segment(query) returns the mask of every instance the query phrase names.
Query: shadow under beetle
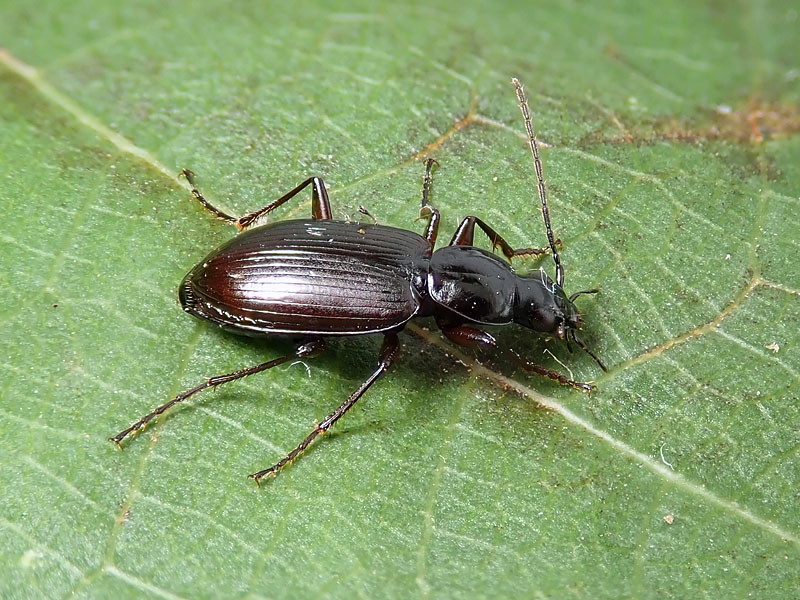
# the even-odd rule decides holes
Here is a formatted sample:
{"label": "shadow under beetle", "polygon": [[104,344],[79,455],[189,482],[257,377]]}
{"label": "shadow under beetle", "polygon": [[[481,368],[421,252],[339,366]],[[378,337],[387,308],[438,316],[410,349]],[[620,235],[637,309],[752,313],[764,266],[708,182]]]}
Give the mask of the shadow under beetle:
{"label": "shadow under beetle", "polygon": [[[280,221],[249,229],[220,246],[189,272],[179,286],[179,300],[185,312],[214,323],[234,333],[251,336],[290,336],[301,342],[293,353],[243,370],[208,378],[206,382],[182,393],[110,439],[121,447],[122,440],[174,405],[207,388],[217,386],[323,350],[325,337],[381,333],[385,336],[376,369],[353,393],[294,449],[274,465],[249,476],[257,481],[266,476],[275,476],[339,420],[395,361],[399,353],[398,334],[413,317],[433,316],[444,335],[458,346],[496,349],[495,338],[478,327],[514,323],[576,343],[605,370],[605,366],[575,334],[581,327],[581,316],[573,301],[578,295],[598,290],[579,291],[568,298],[563,290],[564,274],[551,226],[541,163],[527,102],[521,84],[513,78],[533,157],[549,248],[514,249],[493,229],[476,216],[465,217],[447,246],[434,251],[440,219],[439,212],[428,203],[434,159],[426,159],[420,216],[428,221],[423,234],[387,226],[333,220],[325,185],[319,177],[311,177],[266,207],[237,219],[210,205],[194,186],[192,172],[183,170],[196,199],[219,218],[234,223],[241,231],[311,185],[312,189],[312,219]],[[541,270],[530,276],[518,276],[508,262],[472,244],[476,225],[509,260],[514,256],[552,253],[556,269],[555,282]],[[592,391],[593,385],[574,381],[555,371],[523,360],[525,368],[577,389]]]}

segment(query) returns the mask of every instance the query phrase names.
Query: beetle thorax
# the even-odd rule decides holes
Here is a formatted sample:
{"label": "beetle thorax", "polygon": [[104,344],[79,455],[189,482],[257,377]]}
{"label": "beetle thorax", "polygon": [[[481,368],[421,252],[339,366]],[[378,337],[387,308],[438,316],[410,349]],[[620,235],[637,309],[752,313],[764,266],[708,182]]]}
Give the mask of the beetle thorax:
{"label": "beetle thorax", "polygon": [[448,246],[435,251],[431,257],[428,279],[428,292],[437,305],[444,307],[470,321],[476,323],[501,325],[511,323],[513,319],[518,277],[508,263],[489,252],[479,248],[470,246]]}

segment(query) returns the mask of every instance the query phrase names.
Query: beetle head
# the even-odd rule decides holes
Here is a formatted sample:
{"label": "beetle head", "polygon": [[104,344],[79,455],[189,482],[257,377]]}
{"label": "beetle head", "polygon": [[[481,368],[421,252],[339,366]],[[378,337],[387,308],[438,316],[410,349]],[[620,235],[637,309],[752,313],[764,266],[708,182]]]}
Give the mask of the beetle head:
{"label": "beetle head", "polygon": [[604,371],[608,370],[602,362],[575,333],[582,327],[581,315],[573,300],[582,294],[595,293],[599,290],[584,290],[567,297],[562,287],[551,280],[544,271],[540,270],[538,274],[531,277],[518,277],[514,309],[514,322],[539,332],[554,334],[558,338],[566,340],[569,348],[570,341],[574,342],[592,357]]}
{"label": "beetle head", "polygon": [[514,322],[539,332],[554,334],[561,339],[566,339],[569,330],[579,328],[581,323],[579,311],[572,301],[568,298],[561,287],[549,278],[545,271],[541,270],[536,274],[530,277],[518,277],[514,309]]}

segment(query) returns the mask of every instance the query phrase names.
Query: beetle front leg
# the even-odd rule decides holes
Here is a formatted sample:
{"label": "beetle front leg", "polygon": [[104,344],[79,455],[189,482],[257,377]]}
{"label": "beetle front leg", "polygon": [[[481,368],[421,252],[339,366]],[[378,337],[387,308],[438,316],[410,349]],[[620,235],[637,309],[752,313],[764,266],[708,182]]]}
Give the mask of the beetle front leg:
{"label": "beetle front leg", "polygon": [[185,177],[191,186],[192,194],[203,206],[219,218],[235,224],[239,230],[246,228],[259,218],[267,214],[295,196],[310,184],[312,185],[312,218],[316,220],[330,220],[332,216],[328,195],[323,180],[318,177],[310,177],[295,188],[263,208],[238,218],[233,217],[218,209],[209,203],[197,189],[194,183],[194,172],[184,168],[179,175]]}
{"label": "beetle front leg", "polygon": [[[473,327],[465,325],[451,326],[443,326],[439,325],[443,333],[452,342],[460,346],[476,349],[497,349],[496,339],[488,333]],[[572,380],[557,371],[538,365],[522,357],[513,350],[504,350],[524,369],[545,376],[560,383],[583,391],[590,392],[596,387],[591,384]]]}
{"label": "beetle front leg", "polygon": [[584,382],[579,382],[568,378],[558,371],[538,365],[523,357],[513,350],[506,350],[524,370],[530,371],[549,378],[560,383],[588,393],[592,392],[596,386],[590,383]]}
{"label": "beetle front leg", "polygon": [[399,340],[396,333],[387,333],[384,338],[383,346],[381,350],[378,367],[360,387],[343,403],[312,430],[310,434],[296,447],[277,463],[268,468],[248,476],[258,482],[264,477],[275,477],[284,467],[292,462],[308,448],[319,435],[327,432],[344,414],[351,409],[360,398],[378,378],[384,374],[395,361],[399,353]]}
{"label": "beetle front leg", "polygon": [[490,349],[495,350],[497,346],[495,338],[487,332],[468,326],[460,325],[462,326],[441,327],[442,333],[452,342],[460,346],[476,349]]}
{"label": "beetle front leg", "polygon": [[[533,255],[537,256],[548,253],[551,248],[530,248],[514,249],[492,228],[476,216],[468,216],[463,219],[452,239],[449,246],[474,246],[474,228],[476,224],[487,236],[492,243],[493,249],[500,247],[503,253],[509,260],[516,256],[529,255]],[[556,243],[560,246],[562,241],[556,239]]]}
{"label": "beetle front leg", "polygon": [[324,349],[324,343],[322,339],[318,339],[302,344],[291,354],[258,365],[231,373],[207,378],[205,382],[179,394],[168,402],[160,406],[140,419],[132,425],[109,439],[122,449],[121,441],[130,434],[138,431],[145,427],[149,422],[175,405],[187,399],[205,389],[211,387],[215,388],[220,385],[263,371],[297,358],[307,357],[318,354]]}

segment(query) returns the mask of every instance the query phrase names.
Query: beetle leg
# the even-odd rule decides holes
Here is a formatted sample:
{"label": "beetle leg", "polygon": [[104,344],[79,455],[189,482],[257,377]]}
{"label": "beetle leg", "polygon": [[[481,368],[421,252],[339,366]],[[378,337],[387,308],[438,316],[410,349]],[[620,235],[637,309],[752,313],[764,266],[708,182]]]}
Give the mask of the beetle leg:
{"label": "beetle leg", "polygon": [[358,209],[358,212],[366,216],[372,221],[374,225],[379,225],[378,220],[371,214],[369,210],[362,205],[359,205]]}
{"label": "beetle leg", "polygon": [[207,378],[205,382],[179,394],[168,402],[160,406],[140,419],[128,428],[108,439],[121,447],[121,442],[126,436],[143,428],[147,423],[173,406],[189,398],[199,392],[210,387],[215,388],[220,385],[260,372],[294,359],[306,357],[317,354],[324,349],[324,343],[322,339],[318,339],[302,344],[291,354],[258,365],[227,374]]}
{"label": "beetle leg", "polygon": [[329,199],[324,183],[320,177],[310,177],[295,188],[263,208],[239,218],[236,224],[239,229],[243,229],[259,218],[267,214],[287,201],[292,198],[310,184],[313,184],[312,191],[312,218],[316,220],[330,220],[332,216]]}
{"label": "beetle leg", "polygon": [[218,209],[209,203],[196,188],[194,181],[194,173],[188,169],[184,169],[179,173],[178,177],[185,176],[191,187],[191,191],[194,196],[201,204],[205,208],[214,214],[217,218],[228,221],[235,224],[237,223],[237,219]]}
{"label": "beetle leg", "polygon": [[473,327],[462,325],[442,328],[442,333],[452,342],[460,346],[472,348],[492,349],[496,349],[497,346],[495,338],[488,333]]}
{"label": "beetle leg", "polygon": [[384,374],[395,361],[399,353],[399,341],[396,333],[386,333],[384,339],[383,346],[381,350],[378,367],[356,391],[332,413],[316,426],[302,442],[277,463],[270,467],[248,476],[258,483],[262,477],[275,477],[288,464],[292,462],[307,449],[318,436],[327,432],[347,411],[351,409],[360,398],[378,378]]}
{"label": "beetle leg", "polygon": [[333,218],[326,188],[321,178],[317,177],[310,177],[295,188],[263,208],[238,218],[233,217],[216,208],[207,201],[197,189],[194,184],[194,172],[185,169],[179,174],[185,177],[190,184],[192,193],[201,204],[219,218],[234,223],[240,231],[256,220],[270,212],[292,198],[309,185],[312,184],[312,218],[318,220],[327,220]]}
{"label": "beetle leg", "polygon": [[584,391],[591,393],[595,389],[595,385],[588,383],[575,381],[568,378],[559,372],[536,364],[529,360],[524,358],[513,350],[509,349],[507,351],[522,368],[547,377],[562,384]]}
{"label": "beetle leg", "polygon": [[[443,333],[450,341],[460,346],[472,348],[490,349],[495,350],[497,346],[495,338],[486,332],[466,325],[440,327]],[[520,356],[516,351],[510,349],[503,351],[510,354],[513,359],[525,370],[534,372],[579,390],[590,392],[596,387],[592,384],[571,380],[559,372],[536,364]]]}
{"label": "beetle leg", "polygon": [[439,211],[428,203],[428,199],[432,183],[432,179],[431,174],[433,165],[440,165],[433,157],[426,160],[426,169],[423,183],[422,200],[420,212],[420,218],[428,218],[428,223],[423,236],[433,247],[437,238],[440,218]]}
{"label": "beetle leg", "polygon": [[[540,255],[545,254],[551,249],[547,248],[532,248],[514,249],[492,228],[476,216],[468,216],[463,219],[452,239],[449,246],[474,246],[474,228],[476,224],[487,236],[492,243],[493,249],[500,247],[504,255],[509,259],[515,256],[528,255]],[[562,241],[556,239],[556,243],[560,246]]]}

